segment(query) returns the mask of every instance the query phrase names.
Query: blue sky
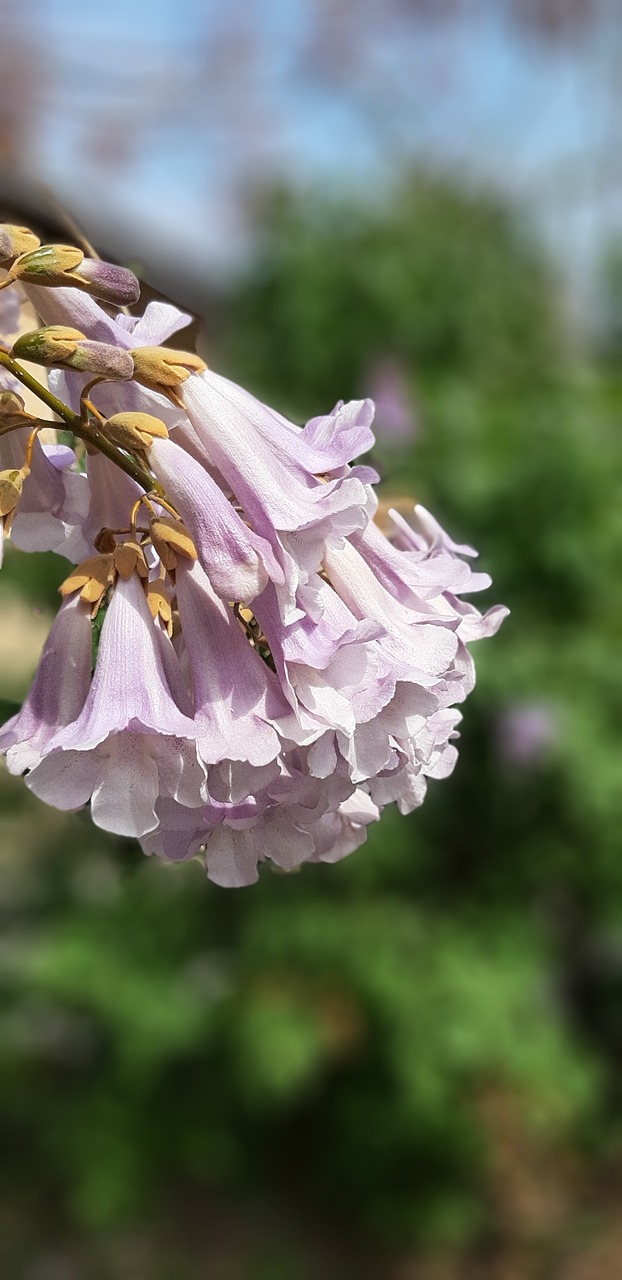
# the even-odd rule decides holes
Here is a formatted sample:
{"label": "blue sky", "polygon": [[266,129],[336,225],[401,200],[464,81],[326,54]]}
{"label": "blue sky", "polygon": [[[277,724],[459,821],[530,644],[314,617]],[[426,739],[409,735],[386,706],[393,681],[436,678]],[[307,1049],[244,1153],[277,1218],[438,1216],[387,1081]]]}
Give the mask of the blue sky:
{"label": "blue sky", "polygon": [[[622,216],[621,186],[616,169],[621,43],[617,28],[560,51],[513,35],[500,15],[502,6],[475,0],[469,20],[414,33],[400,24],[380,23],[355,75],[339,74],[339,59],[330,48],[326,68],[319,56],[311,74],[300,58],[319,0],[243,0],[228,8],[215,0],[109,0],[102,2],[29,0],[30,29],[53,75],[29,162],[84,219],[101,209],[154,243],[179,240],[181,254],[218,264],[233,262],[244,241],[232,192],[245,182],[277,171],[306,186],[329,182],[376,193],[391,181],[406,155],[427,157],[471,178],[487,177],[522,201],[560,255],[582,272],[598,253],[604,236],[619,228]],[[126,167],[105,166],[93,156],[112,144],[129,145]],[[98,148],[93,145],[93,122],[100,116]]]}

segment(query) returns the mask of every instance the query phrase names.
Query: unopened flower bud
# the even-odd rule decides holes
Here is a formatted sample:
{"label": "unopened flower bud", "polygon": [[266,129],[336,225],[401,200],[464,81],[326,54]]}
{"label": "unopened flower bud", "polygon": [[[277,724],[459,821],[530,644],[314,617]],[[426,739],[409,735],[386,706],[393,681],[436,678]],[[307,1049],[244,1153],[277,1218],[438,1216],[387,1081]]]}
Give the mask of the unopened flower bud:
{"label": "unopened flower bud", "polygon": [[10,277],[34,285],[74,287],[82,290],[103,301],[119,305],[135,303],[140,295],[140,284],[135,274],[123,267],[89,258],[78,247],[65,245],[44,245],[19,257],[11,268]]}
{"label": "unopened flower bud", "polygon": [[0,523],[2,524],[4,533],[8,534],[18,505],[22,494],[24,481],[29,473],[29,468],[25,466],[20,469],[13,469],[0,472]]}
{"label": "unopened flower bud", "polygon": [[117,545],[117,539],[113,531],[104,526],[94,540],[94,544],[97,551],[103,554],[107,554],[113,552]]}
{"label": "unopened flower bud", "polygon": [[8,390],[0,393],[0,415],[13,415],[25,411],[25,403],[22,397],[13,391]]}
{"label": "unopened flower bud", "polygon": [[13,345],[13,353],[16,357],[47,366],[62,366],[78,371],[96,374],[108,378],[131,378],[134,370],[133,360],[127,351],[109,344],[90,341],[79,331],[66,326],[49,326],[21,335]]}
{"label": "unopened flower bud", "polygon": [[136,571],[141,579],[148,579],[148,569],[142,547],[133,540],[87,559],[74,568],[59,588],[60,594],[65,598],[78,590],[82,599],[93,606],[93,616],[95,616],[104,597],[109,588],[114,586],[118,576],[127,581]]}
{"label": "unopened flower bud", "polygon": [[147,602],[151,613],[154,619],[160,618],[169,636],[173,634],[173,610],[171,601],[167,593],[162,579],[148,582],[146,593]]}
{"label": "unopened flower bud", "polygon": [[0,224],[0,263],[4,266],[12,265],[15,258],[36,249],[40,245],[40,240],[30,228],[9,224]]}
{"label": "unopened flower bud", "polygon": [[143,579],[148,579],[148,569],[142,547],[134,541],[127,541],[115,549],[113,554],[115,570],[122,579],[128,580],[135,571]]}
{"label": "unopened flower bud", "polygon": [[77,247],[65,245],[43,245],[30,252],[26,252],[16,260],[11,269],[10,276],[27,284],[40,285],[67,285],[66,273],[80,264],[84,256],[83,252]]}
{"label": "unopened flower bud", "polygon": [[128,451],[142,450],[151,446],[154,438],[168,438],[168,431],[164,423],[155,416],[140,412],[124,412],[114,415],[107,420],[104,430],[107,437],[111,442]]}
{"label": "unopened flower bud", "polygon": [[10,391],[0,393],[0,432],[8,430],[15,426],[26,426],[30,423],[38,422],[37,418],[26,411],[24,400],[14,392]]}
{"label": "unopened flower bud", "polygon": [[131,351],[134,362],[135,370],[134,376],[137,381],[152,389],[175,389],[188,379],[191,373],[203,373],[207,367],[205,363],[198,355],[169,348],[144,346]]}
{"label": "unopened flower bud", "polygon": [[104,595],[114,578],[114,556],[110,553],[91,557],[76,566],[64,581],[59,588],[60,593],[64,598],[78,590],[82,599],[95,606],[99,606]]}
{"label": "unopened flower bud", "polygon": [[164,568],[170,571],[175,569],[178,555],[193,561],[197,559],[197,551],[188,531],[182,522],[168,517],[157,517],[150,522],[150,531],[153,545]]}
{"label": "unopened flower bud", "polygon": [[75,285],[84,289],[99,299],[119,306],[130,305],[137,302],[140,296],[140,284],[135,274],[127,268],[95,259],[85,258],[72,273]]}

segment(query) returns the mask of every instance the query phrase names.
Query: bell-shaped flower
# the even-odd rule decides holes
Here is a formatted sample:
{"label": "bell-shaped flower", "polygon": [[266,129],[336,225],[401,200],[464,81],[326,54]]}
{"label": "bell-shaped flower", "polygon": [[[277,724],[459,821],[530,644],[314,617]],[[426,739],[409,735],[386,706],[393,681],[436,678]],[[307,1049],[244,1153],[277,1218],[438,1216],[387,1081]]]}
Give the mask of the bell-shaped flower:
{"label": "bell-shaped flower", "polygon": [[182,638],[191,670],[194,701],[194,724],[199,759],[208,767],[207,793],[212,800],[235,806],[251,796],[257,801],[280,774],[279,756],[295,743],[317,735],[317,730],[306,734],[284,697],[277,678],[245,634],[240,618],[217,596],[199,563],[180,560],[177,567],[176,587]]}
{"label": "bell-shaped flower", "polygon": [[87,698],[91,677],[91,625],[90,610],[77,595],[62,604],[50,631],[29,693],[20,711],[0,729],[0,752],[6,753],[10,773],[19,774],[38,766],[52,739],[58,731],[77,719]]}
{"label": "bell-shaped flower", "polygon": [[283,574],[274,556],[270,543],[247,526],[219,487],[204,468],[172,440],[155,439],[149,451],[149,462],[182,517],[194,541],[200,562],[217,594],[226,600],[250,602],[262,591],[269,578],[283,582]]}
{"label": "bell-shaped flower", "polygon": [[417,732],[396,741],[396,763],[368,780],[368,788],[373,801],[381,807],[392,802],[397,802],[400,813],[407,814],[420,805],[425,798],[428,778],[441,779],[449,776],[455,765],[458,753],[453,740],[458,737],[456,727],[461,718],[460,712],[449,708],[442,708],[429,717]]}
{"label": "bell-shaped flower", "polygon": [[379,819],[381,815],[378,807],[371,799],[367,792],[359,788],[335,810],[322,816],[316,823],[313,830],[315,851],[311,861],[333,863],[339,861],[365,843],[369,824]]}
{"label": "bell-shaped flower", "polygon": [[[390,542],[378,554],[378,539],[361,539],[359,544],[367,560],[383,582],[387,581],[387,561],[389,554],[392,562],[390,571],[394,585],[399,582],[400,575],[409,582],[420,573],[430,574],[430,582],[436,579],[434,603],[439,612],[458,619],[456,633],[463,643],[495,635],[509,611],[505,606],[492,606],[483,616],[475,606],[460,599],[460,595],[473,593],[490,587],[491,580],[488,574],[474,573],[461,557],[475,558],[478,553],[470,545],[456,543],[424,507],[418,504],[414,509],[412,526],[395,509],[389,512],[393,527]],[[456,579],[456,570],[461,577]],[[426,598],[432,598],[429,591]]]}
{"label": "bell-shaped flower", "polygon": [[[81,528],[88,507],[89,495],[86,477],[72,470],[76,455],[69,447],[52,443],[44,443],[37,437],[33,443],[29,473],[24,480],[23,491],[16,512],[11,531],[11,538],[15,546],[24,551],[54,551],[71,559],[79,559],[83,555],[84,545]],[[23,466],[30,429],[26,427],[0,435],[0,469],[18,468]]]}
{"label": "bell-shaped flower", "polygon": [[199,754],[206,764],[214,764],[225,760],[242,762],[258,766],[267,764],[278,756],[281,743],[273,722],[289,708],[280,694],[277,681],[256,650],[252,648],[231,608],[216,595],[199,563],[186,561],[179,564],[176,577],[177,599],[182,630],[192,672],[194,693],[194,718]]}
{"label": "bell-shaped flower", "polygon": [[326,543],[364,526],[375,507],[375,500],[368,483],[372,473],[364,469],[362,476],[346,466],[349,460],[369,448],[373,439],[370,428],[374,408],[369,400],[338,407],[334,414],[314,420],[304,429],[298,428],[226,379],[208,370],[191,376],[181,386],[180,393],[197,440],[208,464],[217,467],[256,533],[269,540],[285,573],[285,587],[278,592],[285,622],[302,615],[296,603],[297,590],[320,565]]}
{"label": "bell-shaped flower", "polygon": [[137,483],[105,455],[98,451],[86,456],[86,471],[83,477],[86,489],[86,508],[80,527],[82,543],[74,558],[80,560],[92,555],[97,537],[103,528],[118,530],[127,529],[131,511],[143,492]]}
{"label": "bell-shaped flower", "polygon": [[387,632],[386,649],[404,670],[410,668],[416,676],[418,683],[429,684],[430,678],[441,677],[449,668],[458,648],[458,642],[454,634],[456,624],[453,619],[441,616],[426,602],[422,602],[415,608],[395,597],[380,581],[352,542],[346,540],[341,547],[327,549],[325,566],[332,585],[354,615],[360,619],[371,619],[383,625]]}
{"label": "bell-shaped flower", "polygon": [[[126,581],[119,578],[102,625],[95,674],[79,718],[52,736],[42,763],[28,775],[27,785],[41,798],[61,809],[73,809],[91,801],[93,819],[101,828],[125,835],[142,836],[157,826],[155,807],[159,795],[167,793],[182,804],[201,804],[205,771],[197,760],[193,721],[177,706],[167,671],[176,659],[171,645],[150,614],[140,580],[135,573]],[[168,646],[166,665],[161,648]]]}
{"label": "bell-shaped flower", "polygon": [[[365,801],[352,805],[354,788],[344,780],[334,776],[330,780],[315,784],[312,795],[304,796],[304,803],[290,799],[288,803],[276,803],[256,816],[238,819],[228,816],[205,837],[200,851],[205,860],[208,877],[223,887],[240,887],[254,882],[258,877],[258,862],[268,860],[284,871],[290,871],[308,861],[323,860],[331,833],[338,824],[337,838],[342,840],[341,856],[361,843],[366,835],[348,828],[348,805],[358,819],[357,826],[363,827],[380,814],[374,803]],[[333,822],[337,814],[343,820],[337,824]]]}
{"label": "bell-shaped flower", "polygon": [[270,584],[252,607],[266,637],[284,692],[303,725],[315,724],[323,729],[341,729],[347,733],[353,731],[361,714],[361,703],[366,703],[372,716],[384,705],[392,690],[385,691],[386,676],[394,669],[394,663],[382,666],[376,639],[386,634],[383,627],[367,620],[359,622],[327,582],[316,576],[310,583],[318,616],[316,621],[307,613],[287,626],[283,624],[274,587]]}

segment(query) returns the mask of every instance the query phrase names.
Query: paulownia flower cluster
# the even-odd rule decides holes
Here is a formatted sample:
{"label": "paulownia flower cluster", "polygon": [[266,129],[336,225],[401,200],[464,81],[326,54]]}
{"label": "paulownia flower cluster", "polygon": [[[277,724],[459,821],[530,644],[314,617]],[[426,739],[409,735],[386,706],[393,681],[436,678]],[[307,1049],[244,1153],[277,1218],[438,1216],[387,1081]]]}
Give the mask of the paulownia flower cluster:
{"label": "paulownia flower cluster", "polygon": [[[71,561],[59,609],[24,707],[0,731],[7,766],[41,799],[65,811],[88,805],[98,827],[140,840],[144,852],[174,861],[200,856],[212,881],[227,887],[251,884],[263,859],[287,871],[306,861],[334,862],[364,843],[368,826],[391,801],[405,814],[423,802],[428,778],[445,778],[455,765],[458,710],[475,682],[468,642],[494,634],[508,610],[496,606],[483,615],[463,597],[488,586],[491,579],[469,567],[473,549],[455,544],[423,507],[415,507],[411,522],[391,510],[388,537],[376,524],[375,471],[354,461],[372,448],[372,401],[340,403],[301,428],[210,368],[195,354],[164,345],[191,319],[168,303],[151,301],[137,318],[138,282],[130,271],[88,257],[74,246],[42,246],[28,228],[0,227],[0,328],[3,332],[0,409],[0,534],[25,551],[53,550]],[[34,307],[42,326],[14,339],[24,298]],[[20,391],[26,384],[55,415],[50,421],[27,411]],[[22,359],[46,366],[47,382],[39,383],[20,365]]]}

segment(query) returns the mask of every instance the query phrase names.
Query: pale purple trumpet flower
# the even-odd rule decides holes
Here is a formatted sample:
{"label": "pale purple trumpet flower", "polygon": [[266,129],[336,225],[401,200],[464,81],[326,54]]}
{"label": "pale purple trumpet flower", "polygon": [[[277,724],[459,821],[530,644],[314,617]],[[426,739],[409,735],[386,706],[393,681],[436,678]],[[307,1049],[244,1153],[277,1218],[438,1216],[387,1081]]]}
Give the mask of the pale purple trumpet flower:
{"label": "pale purple trumpet flower", "polygon": [[80,560],[92,555],[95,548],[95,541],[102,528],[119,529],[127,528],[130,513],[143,492],[136,482],[102,453],[96,452],[86,457],[85,473],[80,476],[86,491],[84,516],[79,527],[81,546],[73,558]]}
{"label": "pale purple trumpet flower", "polygon": [[281,759],[282,775],[260,794],[236,805],[214,800],[201,809],[179,811],[165,797],[158,802],[159,827],[140,840],[143,852],[172,861],[181,861],[197,856],[204,861],[209,878],[224,887],[240,887],[257,881],[259,863],[268,860],[286,872],[307,861],[328,860],[330,837],[333,833],[338,844],[335,860],[363,842],[361,830],[380,815],[377,807],[366,797],[353,803],[353,796],[359,795],[350,783],[335,776],[325,783],[310,779],[305,767],[304,752],[294,752]]}
{"label": "pale purple trumpet flower", "polygon": [[[43,443],[37,438],[33,443],[30,470],[23,483],[23,489],[11,531],[11,540],[18,549],[25,551],[53,551],[71,560],[80,560],[87,552],[82,527],[88,509],[89,493],[86,477],[74,471],[75,453],[70,447],[52,443]],[[0,436],[0,470],[19,469],[23,466],[30,429],[25,427]]]}
{"label": "pale purple trumpet flower", "polygon": [[141,837],[158,825],[154,807],[160,794],[169,794],[181,804],[201,804],[205,772],[197,758],[192,719],[182,711],[174,695],[182,685],[180,674],[172,689],[171,673],[177,660],[171,645],[152,618],[137,574],[117,582],[102,627],[95,673],[79,717],[58,730],[48,743],[40,764],[27,775],[27,785],[41,798],[61,809],[75,809],[90,801],[93,820],[103,829],[124,835]]}
{"label": "pale purple trumpet flower", "polygon": [[[191,670],[194,695],[194,724],[199,758],[208,766],[225,761],[238,763],[246,769],[267,766],[278,759],[286,732],[301,737],[301,728],[282,694],[278,681],[255,648],[251,647],[233,610],[220,600],[199,563],[179,562],[176,578],[177,599],[181,626]],[[242,800],[254,792],[254,786],[249,786],[237,799]]]}
{"label": "pale purple trumpet flower", "polygon": [[48,636],[31,689],[20,711],[0,729],[0,752],[6,753],[8,772],[19,774],[36,768],[48,750],[52,738],[63,728],[77,719],[87,698],[91,679],[91,626],[90,609],[77,595],[62,604]]}
{"label": "pale purple trumpet flower", "polygon": [[[323,776],[346,767],[353,783],[366,784],[373,799],[383,803],[401,798],[404,812],[424,798],[426,777],[446,776],[455,764],[456,752],[452,742],[460,715],[447,709],[467,696],[474,683],[474,668],[463,639],[488,634],[500,624],[506,610],[494,610],[484,620],[474,606],[467,606],[444,587],[476,590],[489,583],[483,575],[474,575],[463,561],[456,562],[452,542],[435,531],[432,543],[438,554],[430,557],[430,543],[424,539],[414,559],[390,545],[374,525],[326,551],[325,564],[332,585],[318,583],[316,601],[322,611],[321,623],[313,624],[307,620],[282,629],[268,590],[255,604],[285,686],[301,704],[301,716],[313,715],[336,732],[325,736],[309,752],[309,769]],[[467,638],[461,635],[465,616],[470,628]],[[333,647],[326,641],[333,621]]]}
{"label": "pale purple trumpet flower", "polygon": [[327,542],[363,527],[375,511],[376,501],[369,483],[377,476],[368,468],[350,468],[347,463],[371,448],[373,405],[367,400],[338,406],[332,414],[312,420],[304,429],[296,427],[230,381],[208,370],[190,376],[181,386],[181,395],[198,445],[208,466],[214,466],[225,480],[256,533],[270,542],[286,578],[278,593],[284,621],[290,622],[304,613],[297,601],[298,590],[320,566]]}
{"label": "pale purple trumpet flower", "polygon": [[[509,611],[506,606],[493,606],[483,615],[471,603],[458,599],[458,594],[478,592],[491,586],[491,579],[488,574],[474,573],[458,557],[476,557],[478,553],[468,545],[455,543],[425,507],[419,505],[414,508],[414,528],[395,510],[389,511],[395,532],[389,544],[394,543],[396,548],[401,551],[405,577],[424,570],[436,578],[437,590],[434,598],[438,606],[459,619],[457,633],[463,643],[495,635]],[[459,586],[452,577],[451,566],[459,563],[468,570],[466,578]],[[377,557],[374,568],[382,570]]]}
{"label": "pale purple trumpet flower", "polygon": [[154,440],[149,451],[150,463],[185,522],[194,540],[200,561],[216,593],[226,600],[251,602],[262,590],[270,577],[281,584],[285,578],[270,543],[247,526],[208,472],[173,440]]}
{"label": "pale purple trumpet flower", "polygon": [[[396,618],[401,634],[392,636],[385,592],[375,618],[358,619],[339,594],[339,576],[331,574],[332,586],[320,580],[316,597],[323,611],[320,623],[312,624],[308,620],[283,628],[274,597],[268,589],[253,607],[266,633],[279,674],[302,723],[320,723],[325,733],[308,750],[308,766],[312,775],[326,779],[336,770],[357,786],[406,762],[398,740],[416,738],[430,717],[443,706],[449,684],[453,701],[461,695],[458,671],[452,671],[451,660],[459,648],[453,634],[430,624],[429,614],[422,623],[402,607]],[[361,588],[363,597],[369,584],[364,577]],[[350,589],[357,584],[351,574]],[[357,605],[353,593],[348,603]],[[447,682],[449,670],[455,678]]]}
{"label": "pale purple trumpet flower", "polygon": [[[305,797],[306,803],[294,801],[278,804],[257,817],[239,820],[227,819],[211,833],[201,850],[209,878],[224,887],[238,887],[255,882],[258,877],[258,864],[267,858],[283,871],[291,871],[306,862],[331,860],[326,856],[334,851],[336,861],[364,842],[367,824],[379,818],[379,810],[367,796],[364,801],[352,787],[333,777],[321,787],[316,785],[316,804]],[[335,838],[335,845],[330,845],[331,836]]]}

